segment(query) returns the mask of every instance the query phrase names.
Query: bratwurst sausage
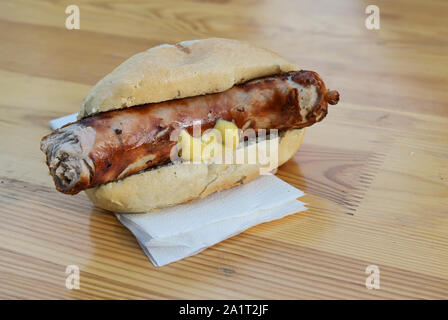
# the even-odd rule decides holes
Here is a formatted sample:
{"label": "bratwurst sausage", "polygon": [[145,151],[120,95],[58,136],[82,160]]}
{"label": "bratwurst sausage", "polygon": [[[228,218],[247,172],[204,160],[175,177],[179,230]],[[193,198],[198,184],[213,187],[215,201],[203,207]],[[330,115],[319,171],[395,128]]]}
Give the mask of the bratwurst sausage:
{"label": "bratwurst sausage", "polygon": [[338,91],[327,91],[324,83],[316,72],[301,70],[252,80],[241,85],[237,85],[224,92],[136,106],[120,110],[109,111],[88,117],[67,125],[44,137],[41,142],[41,149],[46,155],[46,160],[57,189],[63,193],[75,194],[81,191],[104,183],[121,179],[145,169],[170,163],[170,152],[177,142],[170,138],[172,133],[184,129],[191,131],[194,123],[200,122],[202,130],[213,127],[218,119],[233,121],[238,128],[286,130],[296,128],[303,128],[322,120],[326,116],[328,104],[336,104],[339,99]]}

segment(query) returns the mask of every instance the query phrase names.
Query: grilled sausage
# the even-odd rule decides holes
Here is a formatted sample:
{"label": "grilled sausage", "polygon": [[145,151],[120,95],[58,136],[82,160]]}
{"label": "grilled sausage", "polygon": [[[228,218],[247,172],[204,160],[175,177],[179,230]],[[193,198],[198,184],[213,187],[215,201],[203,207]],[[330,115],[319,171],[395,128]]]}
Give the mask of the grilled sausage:
{"label": "grilled sausage", "polygon": [[101,113],[67,125],[44,137],[41,143],[41,149],[46,155],[46,160],[57,189],[63,193],[74,194],[97,185],[117,180],[146,169],[170,163],[170,152],[177,142],[170,139],[172,133],[184,129],[191,131],[194,123],[200,122],[202,131],[212,127],[218,119],[232,121],[240,128],[283,130],[308,127],[326,117],[328,104],[336,104],[340,98],[336,91],[327,91],[318,74],[310,71],[296,71],[252,80],[241,85],[237,85],[224,92],[143,105]]}

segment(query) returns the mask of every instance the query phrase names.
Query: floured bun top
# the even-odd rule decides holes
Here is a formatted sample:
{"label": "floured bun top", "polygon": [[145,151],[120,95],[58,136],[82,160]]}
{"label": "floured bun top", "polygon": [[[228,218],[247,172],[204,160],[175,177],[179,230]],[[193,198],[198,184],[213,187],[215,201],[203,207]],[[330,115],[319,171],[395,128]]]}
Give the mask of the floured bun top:
{"label": "floured bun top", "polygon": [[271,51],[254,46],[246,42],[219,38],[209,38],[200,40],[186,41],[171,45],[165,44],[154,47],[133,56],[120,65],[96,84],[84,100],[78,118],[83,118],[97,113],[139,105],[147,103],[152,103],[225,91],[235,85],[259,77],[297,70],[296,66]]}

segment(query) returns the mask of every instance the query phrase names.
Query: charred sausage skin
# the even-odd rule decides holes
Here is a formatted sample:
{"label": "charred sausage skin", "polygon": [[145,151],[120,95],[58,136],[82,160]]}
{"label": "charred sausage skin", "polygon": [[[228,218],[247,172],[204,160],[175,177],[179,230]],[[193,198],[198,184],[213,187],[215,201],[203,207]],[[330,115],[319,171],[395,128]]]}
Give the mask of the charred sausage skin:
{"label": "charred sausage skin", "polygon": [[232,121],[240,128],[286,130],[296,128],[304,128],[322,120],[327,115],[328,103],[335,104],[340,100],[337,91],[327,91],[324,83],[316,72],[300,70],[252,80],[243,84],[235,86],[224,92],[143,105],[101,113],[67,125],[42,139],[41,148],[46,155],[49,168],[57,189],[64,193],[75,194],[85,189],[123,178],[149,168],[170,163],[170,153],[177,141],[171,137],[184,128],[192,133],[193,124],[201,123],[201,131],[213,127],[218,119]]}

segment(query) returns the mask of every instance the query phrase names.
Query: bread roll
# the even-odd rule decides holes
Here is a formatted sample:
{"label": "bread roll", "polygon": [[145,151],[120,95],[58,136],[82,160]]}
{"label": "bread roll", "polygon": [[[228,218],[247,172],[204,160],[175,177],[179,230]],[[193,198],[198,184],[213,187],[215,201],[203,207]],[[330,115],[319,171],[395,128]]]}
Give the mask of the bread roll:
{"label": "bread roll", "polygon": [[256,78],[300,69],[271,51],[250,45],[249,43],[235,40],[216,38],[186,41],[173,45],[163,44],[132,56],[97,83],[84,100],[78,118],[83,118],[101,112],[124,108],[147,103],[152,103],[225,91],[235,85]]}
{"label": "bread roll", "polygon": [[[97,83],[85,99],[79,113],[79,119],[101,112],[130,107],[141,104],[152,103],[225,91],[235,85],[256,78],[300,69],[271,51],[253,46],[245,42],[226,39],[212,38],[202,40],[186,41],[173,45],[164,44],[135,55],[123,63]],[[121,180],[107,183],[85,191],[94,204],[104,209],[119,212],[147,212],[204,197],[215,192],[248,182],[260,175],[261,164],[216,164],[204,162],[197,164],[173,163],[147,171],[132,175]],[[279,141],[278,165],[283,164],[295,154],[303,139],[304,129],[299,130],[295,129],[280,133]],[[255,148],[257,144],[249,144],[243,147],[247,149]]]}

